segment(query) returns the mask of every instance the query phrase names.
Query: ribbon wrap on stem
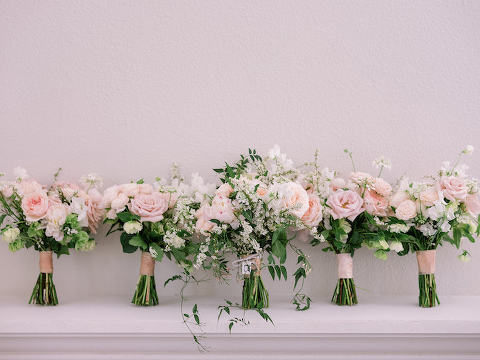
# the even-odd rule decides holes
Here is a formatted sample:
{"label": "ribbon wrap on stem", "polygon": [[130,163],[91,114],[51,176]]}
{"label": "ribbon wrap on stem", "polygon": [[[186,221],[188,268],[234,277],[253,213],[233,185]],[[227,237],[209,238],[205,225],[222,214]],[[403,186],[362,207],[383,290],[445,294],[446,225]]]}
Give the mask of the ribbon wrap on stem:
{"label": "ribbon wrap on stem", "polygon": [[41,273],[44,273],[49,274],[53,273],[53,266],[52,251],[40,251],[39,258],[39,268]]}
{"label": "ribbon wrap on stem", "polygon": [[141,259],[140,271],[140,275],[144,275],[153,276],[154,274],[155,264],[155,260],[151,255],[149,252],[142,252]]}
{"label": "ribbon wrap on stem", "polygon": [[436,250],[427,250],[423,251],[417,251],[416,254],[418,266],[419,275],[432,274],[436,273],[435,272],[435,266]]}
{"label": "ribbon wrap on stem", "polygon": [[350,253],[341,253],[337,255],[337,264],[338,278],[341,279],[349,279],[353,278],[353,259]]}

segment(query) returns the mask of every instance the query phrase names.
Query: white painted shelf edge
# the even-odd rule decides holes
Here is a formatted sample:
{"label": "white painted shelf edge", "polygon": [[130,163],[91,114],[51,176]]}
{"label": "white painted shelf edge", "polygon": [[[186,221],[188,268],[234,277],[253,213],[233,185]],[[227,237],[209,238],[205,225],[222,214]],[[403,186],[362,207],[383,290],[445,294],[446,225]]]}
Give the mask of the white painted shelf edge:
{"label": "white painted shelf edge", "polygon": [[[198,299],[197,303],[204,326],[205,344],[211,348],[208,353],[200,355],[180,318],[180,308],[175,299],[161,299],[160,306],[140,308],[128,303],[128,298],[117,297],[65,302],[56,307],[43,307],[24,304],[26,299],[12,298],[0,298],[0,359],[164,359],[224,358],[235,359],[250,357],[265,359],[319,359],[350,358],[354,359],[393,358],[436,358],[475,359],[480,358],[480,297],[443,297],[441,306],[431,309],[418,308],[413,297],[388,297],[362,298],[359,305],[352,307],[339,307],[326,302],[316,302],[307,312],[296,312],[288,301],[274,302],[267,311],[276,325],[267,324],[252,310],[245,314],[251,325],[234,327],[232,335],[228,334],[228,317],[223,317],[217,324],[218,304],[210,299]],[[190,298],[185,305],[189,311],[194,303]],[[235,315],[244,315],[240,309]]]}

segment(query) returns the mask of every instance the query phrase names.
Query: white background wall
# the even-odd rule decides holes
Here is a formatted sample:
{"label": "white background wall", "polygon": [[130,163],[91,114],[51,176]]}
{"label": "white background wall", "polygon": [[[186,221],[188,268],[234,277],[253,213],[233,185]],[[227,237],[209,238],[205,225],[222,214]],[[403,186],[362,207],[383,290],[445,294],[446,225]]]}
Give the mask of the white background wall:
{"label": "white background wall", "polygon": [[[0,1],[0,169],[10,172],[17,164],[25,167],[40,181],[48,181],[58,166],[64,167],[63,179],[75,179],[87,172],[100,172],[108,185],[142,177],[151,181],[156,175],[167,175],[171,161],[178,161],[186,174],[196,170],[213,182],[212,168],[233,160],[250,146],[265,151],[276,142],[298,163],[309,160],[317,147],[324,164],[349,172],[350,165],[342,150],[346,147],[353,150],[359,167],[370,172],[372,159],[381,154],[391,157],[394,167],[386,176],[391,181],[407,171],[413,178],[435,171],[443,160],[453,159],[466,143],[480,148],[480,2],[476,1],[54,1]],[[130,298],[137,280],[139,255],[122,254],[118,238],[105,238],[103,229],[97,237],[98,245],[94,252],[75,254],[55,261],[55,281],[62,301],[89,295],[120,295]],[[371,295],[408,293],[417,293],[415,256],[391,257],[386,263],[375,259],[369,251],[361,249],[355,257],[355,281]],[[466,244],[474,259],[467,265],[456,260],[457,251],[449,247],[441,248],[438,255],[438,287],[441,294],[479,294],[480,249]],[[0,294],[29,295],[37,273],[37,253],[23,250],[12,255],[5,244],[0,244]],[[315,249],[310,250],[314,271],[305,288],[315,301],[327,301],[333,290],[336,270],[334,256]],[[232,287],[204,285],[192,293],[216,292],[219,301],[225,297],[239,300],[241,286],[232,279]],[[166,261],[156,266],[159,287],[176,269]],[[273,298],[289,293],[292,284],[267,282]],[[468,160],[473,174],[480,175],[479,152]]]}

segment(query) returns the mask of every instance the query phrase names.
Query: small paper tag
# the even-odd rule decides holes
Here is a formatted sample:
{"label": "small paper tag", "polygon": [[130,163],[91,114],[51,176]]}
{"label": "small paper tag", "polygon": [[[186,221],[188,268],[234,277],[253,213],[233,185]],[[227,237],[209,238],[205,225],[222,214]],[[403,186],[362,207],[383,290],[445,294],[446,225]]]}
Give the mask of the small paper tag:
{"label": "small paper tag", "polygon": [[252,267],[252,263],[254,262],[247,260],[243,261],[242,260],[241,267],[241,271],[242,275],[249,274],[251,273]]}

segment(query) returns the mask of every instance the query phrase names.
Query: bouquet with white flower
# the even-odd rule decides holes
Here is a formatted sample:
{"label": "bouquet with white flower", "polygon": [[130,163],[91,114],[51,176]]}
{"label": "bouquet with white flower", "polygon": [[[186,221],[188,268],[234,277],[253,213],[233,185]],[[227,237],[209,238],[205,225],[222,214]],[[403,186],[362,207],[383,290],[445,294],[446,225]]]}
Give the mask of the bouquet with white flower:
{"label": "bouquet with white flower", "polygon": [[[480,232],[479,222],[480,208],[480,201],[477,180],[466,175],[467,166],[459,163],[461,156],[473,152],[473,147],[469,146],[460,153],[456,162],[452,165],[446,161],[436,175],[426,177],[424,181],[416,182],[405,178],[400,181],[395,193],[391,196],[389,216],[384,220],[385,235],[389,238],[391,244],[397,244],[398,249],[404,248],[399,254],[404,255],[411,251],[416,253],[419,272],[419,306],[424,307],[433,307],[440,303],[437,294],[435,276],[435,257],[437,247],[447,241],[459,249],[463,238],[467,238],[474,243]],[[458,257],[463,260],[468,260],[469,252],[464,249]]]}
{"label": "bouquet with white flower", "polygon": [[192,267],[191,255],[195,255],[198,251],[198,244],[191,241],[196,221],[195,213],[203,200],[201,191],[203,186],[203,180],[197,174],[192,177],[192,185],[187,185],[174,167],[171,180],[168,184],[162,178],[157,178],[154,184],[145,184],[143,180],[132,183],[112,186],[104,192],[104,205],[106,213],[104,222],[112,224],[107,235],[118,231],[121,232],[120,241],[124,252],[129,254],[141,249],[141,256],[140,277],[132,301],[136,305],[149,306],[158,304],[158,298],[154,274],[155,261],[161,261],[164,255],[170,260],[174,260],[183,270],[189,271]]}
{"label": "bouquet with white flower", "polygon": [[0,217],[0,232],[9,245],[9,249],[14,252],[24,247],[29,248],[33,246],[35,250],[40,251],[40,272],[29,302],[44,305],[54,305],[59,304],[53,279],[53,265],[52,254],[56,253],[58,257],[63,254],[68,255],[70,247],[84,252],[94,248],[95,242],[89,235],[95,232],[102,215],[102,196],[97,188],[101,184],[101,180],[95,175],[89,175],[89,182],[79,184],[56,181],[59,173],[55,173],[55,182],[48,188],[29,178],[25,170],[18,167],[15,171],[16,179],[13,181],[3,181],[0,185],[0,207],[3,214]]}
{"label": "bouquet with white flower", "polygon": [[318,153],[316,153],[314,162],[307,164],[309,169],[304,176],[311,203],[315,203],[323,209],[323,220],[312,223],[315,227],[316,233],[311,243],[315,246],[325,241],[328,245],[322,251],[331,251],[337,253],[338,271],[338,282],[331,300],[338,305],[353,305],[358,303],[353,275],[353,256],[355,251],[367,242],[370,246],[383,247],[385,242],[380,239],[372,239],[373,233],[371,227],[375,217],[386,215],[388,208],[388,197],[392,190],[390,184],[380,177],[383,168],[390,168],[390,163],[384,158],[375,161],[380,170],[377,177],[361,172],[356,171],[351,152],[344,150],[352,160],[353,171],[347,179],[339,177],[336,172],[327,168],[321,169],[318,164]]}
{"label": "bouquet with white flower", "polygon": [[264,159],[254,150],[249,150],[248,156],[241,156],[240,160],[231,166],[227,164],[224,168],[214,170],[221,175],[222,184],[217,190],[211,202],[203,205],[197,212],[197,231],[206,237],[205,243],[209,253],[217,258],[219,263],[223,264],[223,253],[234,253],[239,259],[236,263],[244,282],[241,308],[247,309],[261,309],[269,306],[269,296],[261,278],[262,256],[268,254],[268,267],[272,278],[287,278],[287,271],[284,265],[286,259],[288,240],[287,229],[300,226],[302,216],[309,210],[308,194],[300,184],[294,181],[298,175],[291,161],[275,146]]}

